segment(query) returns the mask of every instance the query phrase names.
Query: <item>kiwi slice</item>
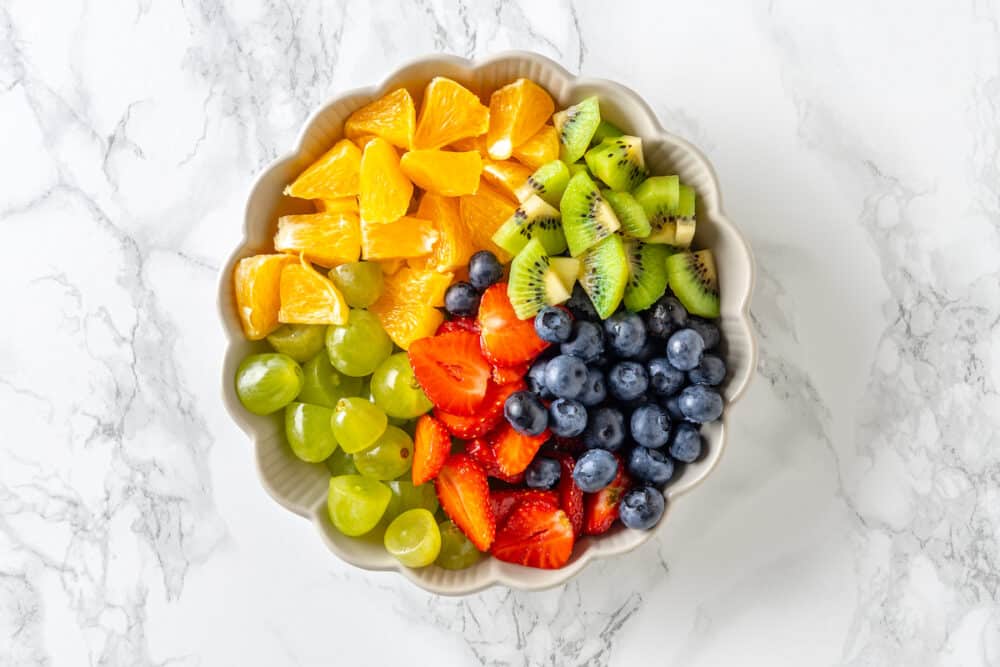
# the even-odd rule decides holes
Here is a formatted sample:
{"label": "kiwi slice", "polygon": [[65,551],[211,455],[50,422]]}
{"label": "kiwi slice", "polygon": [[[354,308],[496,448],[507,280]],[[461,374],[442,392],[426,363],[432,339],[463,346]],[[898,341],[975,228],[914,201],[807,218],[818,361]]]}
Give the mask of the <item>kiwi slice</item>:
{"label": "kiwi slice", "polygon": [[586,173],[590,175],[589,169],[585,163],[581,162],[574,162],[576,163],[568,164],[568,168],[571,178],[578,173],[582,172]]}
{"label": "kiwi slice", "polygon": [[552,206],[558,206],[570,178],[570,170],[563,161],[555,160],[539,167],[521,186],[516,189],[515,194],[519,201],[523,202],[529,199],[535,193]]}
{"label": "kiwi slice", "polygon": [[580,172],[571,178],[560,204],[563,224],[563,229],[570,253],[574,257],[579,255],[603,239],[607,238],[620,228],[620,223],[611,207],[601,195],[596,185],[586,172]]}
{"label": "kiwi slice", "polygon": [[557,274],[568,291],[572,291],[573,287],[576,282],[580,269],[581,260],[571,257],[550,257],[550,265],[552,270]]}
{"label": "kiwi slice", "polygon": [[556,305],[569,299],[571,294],[570,289],[566,288],[558,274],[550,266],[550,259],[539,239],[533,237],[514,258],[511,263],[508,284],[508,296],[518,318],[525,319],[532,317],[546,305]]}
{"label": "kiwi slice", "polygon": [[583,156],[588,147],[595,132],[601,121],[598,98],[592,96],[551,116],[553,124],[560,138],[561,150],[561,159],[568,163],[575,162]]}
{"label": "kiwi slice", "polygon": [[632,195],[626,192],[619,192],[607,190],[601,192],[610,205],[621,223],[621,229],[630,236],[636,238],[645,238],[651,233],[651,226],[643,208],[637,202]]}
{"label": "kiwi slice", "polygon": [[622,299],[629,277],[628,261],[622,237],[618,234],[612,234],[587,250],[582,256],[579,281],[601,319],[607,319],[616,311]]}
{"label": "kiwi slice", "polygon": [[532,195],[516,209],[513,215],[499,227],[492,237],[493,242],[513,255],[521,251],[531,238],[538,238],[547,252],[551,254],[557,254],[566,250],[566,241],[560,221],[560,212],[537,195]]}
{"label": "kiwi slice", "polygon": [[631,193],[643,209],[651,225],[651,233],[644,239],[648,242],[674,244],[676,240],[676,226],[674,218],[679,204],[679,179],[678,176],[654,176],[647,179],[643,182]]}
{"label": "kiwi slice", "polygon": [[629,265],[629,278],[624,294],[624,304],[628,310],[635,312],[647,309],[663,295],[668,283],[666,260],[675,251],[667,245],[651,244],[636,240],[626,240],[625,247]]}
{"label": "kiwi slice", "polygon": [[696,230],[695,207],[696,197],[694,189],[689,186],[681,184],[679,188],[679,198],[674,218],[675,226],[675,236],[674,245],[681,247],[689,247],[693,239]]}
{"label": "kiwi slice", "polygon": [[622,130],[615,125],[605,120],[601,120],[591,140],[591,145],[596,145],[604,141],[605,139],[618,137],[626,134]]}
{"label": "kiwi slice", "polygon": [[714,258],[710,250],[700,250],[695,252],[683,251],[669,256],[666,260],[666,265],[669,284],[673,292],[689,313],[708,318],[717,318],[720,314],[720,296]]}
{"label": "kiwi slice", "polygon": [[585,160],[591,172],[612,189],[618,191],[630,191],[643,181],[648,173],[645,167],[641,138],[624,135],[619,137],[607,139],[586,152]]}

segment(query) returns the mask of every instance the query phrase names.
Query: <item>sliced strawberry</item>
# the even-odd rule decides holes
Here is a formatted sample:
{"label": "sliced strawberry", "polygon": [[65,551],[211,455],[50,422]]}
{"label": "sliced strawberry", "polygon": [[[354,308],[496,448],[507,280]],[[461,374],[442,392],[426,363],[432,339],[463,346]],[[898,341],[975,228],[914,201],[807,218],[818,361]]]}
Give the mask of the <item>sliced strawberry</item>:
{"label": "sliced strawberry", "polygon": [[506,522],[497,533],[491,553],[499,560],[542,569],[557,569],[562,567],[570,560],[575,540],[573,529],[569,519],[562,510],[544,500],[525,500],[516,505]]}
{"label": "sliced strawberry", "polygon": [[534,458],[540,448],[549,438],[551,433],[547,430],[537,436],[530,436],[518,433],[508,422],[503,421],[490,436],[490,443],[495,454],[500,471],[506,475],[515,475],[524,471]]}
{"label": "sliced strawberry", "polygon": [[485,435],[498,425],[503,417],[504,405],[507,398],[513,393],[526,389],[524,381],[518,381],[500,386],[490,381],[483,401],[473,416],[454,415],[441,411],[436,411],[437,416],[451,433],[457,437],[464,439],[481,437]]}
{"label": "sliced strawberry", "polygon": [[567,454],[559,452],[555,456],[559,460],[561,469],[558,489],[560,506],[566,513],[573,527],[574,535],[581,535],[584,521],[584,493],[576,484],[572,476],[575,464],[573,457]]}
{"label": "sliced strawberry", "polygon": [[483,469],[470,457],[464,454],[452,454],[446,461],[435,481],[437,495],[442,509],[480,551],[488,551],[495,535],[495,522],[492,508],[489,499],[489,490],[487,477]]}
{"label": "sliced strawberry", "polygon": [[466,331],[478,334],[480,331],[479,325],[476,319],[468,317],[458,317],[444,322],[440,325],[435,333],[437,335],[459,331]]}
{"label": "sliced strawberry", "polygon": [[413,461],[411,471],[413,484],[418,485],[431,480],[436,477],[448,456],[451,448],[451,438],[445,426],[431,415],[425,414],[418,419],[414,433]]}
{"label": "sliced strawberry", "polygon": [[493,448],[488,441],[480,438],[475,438],[466,442],[465,450],[486,472],[488,476],[495,478],[510,484],[521,484],[524,480],[524,472],[513,475],[506,475],[499,468]]}
{"label": "sliced strawberry", "polygon": [[531,364],[520,364],[515,366],[493,366],[491,369],[491,376],[494,383],[501,385],[522,381]]}
{"label": "sliced strawberry", "polygon": [[483,352],[493,365],[504,366],[517,366],[529,363],[549,345],[541,340],[535,332],[533,321],[518,319],[507,295],[507,284],[498,283],[487,288],[482,297],[477,318],[480,326]]}
{"label": "sliced strawberry", "polygon": [[517,504],[532,499],[546,502],[554,508],[559,508],[559,500],[557,491],[530,489],[493,490],[490,495],[490,500],[498,528],[502,527]]}
{"label": "sliced strawberry", "polygon": [[586,494],[584,501],[584,535],[599,535],[607,531],[618,517],[618,509],[622,498],[628,488],[630,482],[623,463],[620,458],[616,456],[619,460],[618,471],[611,484],[600,491],[592,494]]}
{"label": "sliced strawberry", "polygon": [[444,411],[458,415],[472,415],[484,400],[490,373],[490,367],[483,358],[479,348],[477,336],[469,332],[454,332],[415,341],[411,346],[408,353],[410,363],[418,383],[433,404]]}

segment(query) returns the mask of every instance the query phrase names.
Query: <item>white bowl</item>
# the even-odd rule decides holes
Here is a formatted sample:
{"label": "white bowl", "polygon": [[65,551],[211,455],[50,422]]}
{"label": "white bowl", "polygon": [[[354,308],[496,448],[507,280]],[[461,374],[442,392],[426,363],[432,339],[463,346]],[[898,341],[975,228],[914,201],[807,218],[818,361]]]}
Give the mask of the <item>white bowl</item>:
{"label": "white bowl", "polygon": [[[252,343],[243,337],[236,310],[231,279],[233,267],[240,258],[272,250],[272,239],[279,215],[311,211],[311,203],[282,196],[283,187],[341,137],[343,123],[351,112],[397,87],[406,87],[418,102],[425,84],[435,76],[447,76],[478,92],[492,90],[524,76],[547,88],[559,109],[591,95],[599,95],[602,116],[643,140],[646,163],[653,174],[679,174],[682,181],[696,188],[698,198],[696,246],[712,248],[718,265],[721,295],[721,327],[728,377],[721,390],[729,408],[743,393],[756,366],[756,347],[747,313],[754,280],[754,266],[749,247],[739,230],[723,215],[716,175],[705,157],[689,143],[665,131],[647,104],[633,91],[614,82],[573,76],[554,61],[530,52],[509,52],[475,62],[452,56],[433,56],[416,60],[394,72],[378,85],[339,94],[308,118],[295,148],[266,167],[250,190],[244,224],[244,240],[220,270],[218,311],[229,342],[222,371],[223,398],[233,419],[251,438],[263,486],[274,499],[296,514],[309,519],[332,552],[349,563],[368,570],[395,570],[429,592],[448,595],[468,594],[497,584],[531,591],[561,584],[580,572],[592,560],[626,553],[650,539],[655,531],[632,531],[618,525],[602,537],[580,539],[570,562],[560,570],[531,569],[487,557],[467,570],[451,571],[432,566],[415,570],[400,565],[379,543],[339,535],[326,518],[326,502],[329,474],[324,465],[305,463],[295,457],[286,444],[281,416],[256,417],[243,409],[235,393],[233,379],[239,362],[248,354],[265,349],[264,342]],[[717,464],[726,444],[726,418],[703,428],[708,453],[703,460],[685,467],[666,489],[668,515],[674,502],[704,480]]]}

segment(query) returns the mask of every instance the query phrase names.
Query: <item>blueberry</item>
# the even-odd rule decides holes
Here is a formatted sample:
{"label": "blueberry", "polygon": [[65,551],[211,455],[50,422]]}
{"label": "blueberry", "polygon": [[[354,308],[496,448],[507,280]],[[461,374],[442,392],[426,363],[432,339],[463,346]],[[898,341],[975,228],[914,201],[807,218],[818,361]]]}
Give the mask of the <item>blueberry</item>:
{"label": "blueberry", "polygon": [[678,408],[687,420],[698,423],[713,422],[721,417],[723,410],[723,400],[717,392],[703,385],[693,385],[684,389],[678,397]]}
{"label": "blueberry", "polygon": [[667,338],[675,331],[686,326],[688,321],[688,314],[678,299],[671,295],[665,295],[646,311],[645,318],[648,335],[660,338]]}
{"label": "blueberry", "polygon": [[639,446],[634,448],[628,458],[627,469],[630,475],[638,481],[661,487],[673,477],[674,467],[673,461],[659,450]]}
{"label": "blueberry", "polygon": [[716,347],[722,338],[718,327],[715,323],[699,317],[693,316],[689,318],[687,326],[696,331],[701,335],[705,343],[705,349],[710,350]]}
{"label": "blueberry", "polygon": [[551,399],[553,396],[545,384],[545,369],[549,360],[542,358],[538,358],[530,367],[525,377],[528,389],[543,399]]}
{"label": "blueberry", "polygon": [[646,341],[646,330],[641,318],[638,314],[627,311],[619,311],[604,322],[604,328],[608,347],[620,358],[630,358],[636,356],[642,349]]}
{"label": "blueberry", "polygon": [[525,471],[525,482],[528,487],[536,489],[547,489],[552,487],[559,481],[561,469],[560,463],[555,459],[543,457],[535,458]]}
{"label": "blueberry", "polygon": [[686,422],[678,424],[668,451],[672,457],[682,462],[689,463],[693,462],[700,457],[703,445],[702,439],[697,426]]}
{"label": "blueberry", "polygon": [[584,453],[577,461],[574,467],[573,476],[574,481],[579,488],[586,493],[594,493],[607,487],[614,479],[618,471],[618,461],[611,453],[603,449],[593,449]]}
{"label": "blueberry", "polygon": [[654,527],[662,516],[665,509],[665,500],[663,494],[654,488],[647,486],[631,489],[623,498],[619,508],[619,516],[623,524],[629,528],[644,530],[648,530]]}
{"label": "blueberry", "polygon": [[587,378],[587,367],[581,359],[570,355],[559,355],[548,361],[545,370],[545,383],[550,392],[557,397],[575,399],[580,395],[584,388]]}
{"label": "blueberry", "polygon": [[573,332],[569,340],[561,344],[561,352],[581,358],[584,362],[589,363],[598,359],[604,351],[603,331],[600,327],[592,322],[579,320],[574,323]]}
{"label": "blueberry", "polygon": [[697,367],[688,372],[688,377],[693,384],[701,384],[713,386],[720,384],[726,376],[726,367],[724,361],[716,355],[712,354],[705,354]]}
{"label": "blueberry", "polygon": [[538,435],[545,431],[548,425],[548,413],[541,401],[536,395],[529,391],[519,391],[510,395],[505,401],[504,410],[505,417],[515,430],[526,435]]}
{"label": "blueberry", "polygon": [[607,392],[605,384],[604,375],[600,369],[595,367],[589,367],[587,379],[585,383],[584,388],[578,399],[582,404],[588,407],[593,407],[603,402],[607,396]]}
{"label": "blueberry", "polygon": [[590,299],[579,283],[575,283],[570,299],[564,303],[569,309],[577,320],[598,321],[600,320],[599,316]]}
{"label": "blueberry", "polygon": [[562,343],[569,339],[572,332],[573,319],[571,315],[565,309],[553,306],[546,306],[537,313],[534,320],[534,325],[537,335],[544,341],[552,343]]}
{"label": "blueberry", "polygon": [[705,347],[704,339],[694,329],[686,328],[678,331],[671,335],[666,345],[666,356],[671,365],[682,371],[688,371],[694,368],[700,363]]}
{"label": "blueberry", "polygon": [[487,250],[477,251],[470,259],[468,267],[469,277],[469,282],[477,289],[482,291],[493,284],[501,280],[503,273],[503,267],[495,255],[491,252]]}
{"label": "blueberry", "polygon": [[581,434],[587,425],[588,417],[587,411],[583,404],[575,399],[558,398],[549,405],[549,425],[553,434],[562,437],[573,437]]}
{"label": "blueberry", "polygon": [[628,401],[638,398],[644,394],[648,386],[648,378],[645,367],[636,361],[627,360],[619,362],[612,367],[607,376],[608,388],[612,396],[623,401]]}
{"label": "blueberry", "polygon": [[671,419],[677,422],[684,420],[685,418],[681,412],[678,403],[679,395],[675,395],[668,398],[662,403]]}
{"label": "blueberry", "polygon": [[664,397],[673,395],[680,391],[687,383],[687,376],[684,372],[673,367],[666,358],[658,357],[647,362],[647,369],[649,376],[650,389],[656,394]]}
{"label": "blueberry", "polygon": [[470,283],[464,282],[459,282],[450,286],[445,293],[445,308],[447,312],[454,316],[461,316],[470,317],[475,315],[479,306],[480,294]]}
{"label": "blueberry", "polygon": [[671,421],[666,409],[654,403],[644,403],[634,410],[630,419],[630,431],[633,440],[644,447],[657,448],[666,444],[670,436]]}
{"label": "blueberry", "polygon": [[625,430],[624,417],[620,411],[610,406],[605,406],[592,411],[589,416],[587,426],[583,434],[584,445],[589,449],[597,448],[615,451],[621,447],[625,439]]}

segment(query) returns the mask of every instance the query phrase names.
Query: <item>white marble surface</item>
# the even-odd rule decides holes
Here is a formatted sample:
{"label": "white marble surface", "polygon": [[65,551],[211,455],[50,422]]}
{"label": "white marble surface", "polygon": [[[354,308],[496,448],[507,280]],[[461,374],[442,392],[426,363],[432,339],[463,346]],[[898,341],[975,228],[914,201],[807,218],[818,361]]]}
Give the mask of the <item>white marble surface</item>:
{"label": "white marble surface", "polygon": [[[0,665],[529,665],[1000,665],[1000,346],[1000,6],[984,2],[843,2],[451,3],[110,0],[106,2],[0,0],[0,312],[4,313],[0,366]],[[273,503],[258,485],[249,448],[219,401],[221,332],[214,313],[215,271],[239,237],[243,198],[256,171],[290,144],[307,113],[337,90],[369,83],[409,57],[439,51],[475,56],[510,48],[535,49],[589,75],[618,79],[643,93],[667,126],[702,146],[719,171],[728,210],[755,247],[760,276],[753,307],[761,342],[759,377],[733,414],[731,447],[715,476],[676,508],[658,540],[617,561],[597,564],[565,588],[534,595],[495,589],[463,600],[430,597],[394,575],[362,573],[333,559],[308,526]]]}

